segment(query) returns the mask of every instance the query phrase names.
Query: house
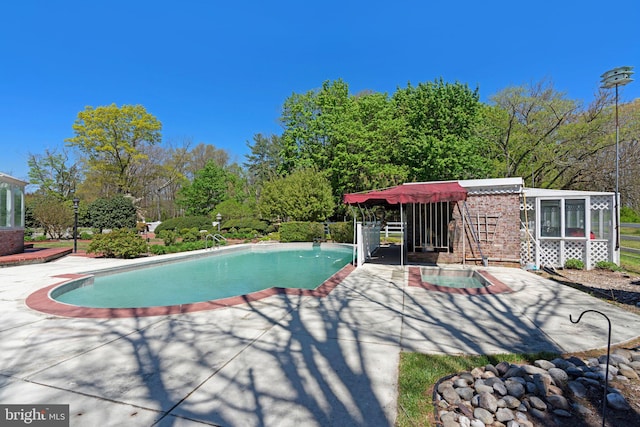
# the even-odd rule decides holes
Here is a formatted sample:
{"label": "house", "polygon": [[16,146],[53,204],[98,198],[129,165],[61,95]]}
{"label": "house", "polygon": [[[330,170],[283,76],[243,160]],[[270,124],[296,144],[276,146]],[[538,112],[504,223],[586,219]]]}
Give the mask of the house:
{"label": "house", "polygon": [[0,256],[24,252],[24,246],[25,204],[24,197],[24,190],[27,183],[0,172]]}
{"label": "house", "polygon": [[[399,210],[404,228],[401,261],[421,263],[467,263],[521,266],[532,268],[551,267],[562,267],[567,259],[580,259],[587,268],[593,268],[598,261],[619,262],[619,250],[615,241],[618,219],[614,207],[615,193],[570,191],[526,188],[522,178],[490,179],[410,183],[386,189],[344,195],[344,202],[362,209],[375,205],[392,206]],[[357,241],[360,263],[371,254],[379,243],[379,223],[362,221],[358,227]]]}

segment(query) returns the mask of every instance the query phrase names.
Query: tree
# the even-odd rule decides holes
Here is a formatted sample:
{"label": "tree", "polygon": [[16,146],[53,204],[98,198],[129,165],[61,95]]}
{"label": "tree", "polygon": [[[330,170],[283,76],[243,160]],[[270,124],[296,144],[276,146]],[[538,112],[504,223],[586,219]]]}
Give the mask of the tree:
{"label": "tree", "polygon": [[457,179],[467,179],[485,177],[490,173],[490,163],[486,157],[486,142],[478,131],[482,116],[478,90],[472,91],[467,86],[459,83],[446,83],[441,79],[433,82],[421,83],[414,87],[409,84],[406,88],[397,90],[392,97],[397,115],[406,121],[407,133],[400,148],[402,161],[409,169],[409,180],[418,181]]}
{"label": "tree", "polygon": [[138,171],[141,161],[148,157],[144,153],[145,147],[160,142],[162,124],[141,105],[124,105],[120,107],[113,104],[109,106],[93,107],[89,106],[79,113],[73,127],[75,136],[66,140],[71,146],[79,149],[84,156],[91,176],[108,188],[113,188],[115,193],[136,195],[142,191]]}
{"label": "tree", "polygon": [[32,213],[35,220],[44,230],[46,235],[53,239],[59,239],[65,236],[69,228],[73,225],[74,217],[73,209],[70,201],[66,201],[54,194],[46,194],[44,195],[36,195],[32,200]]}
{"label": "tree", "polygon": [[292,221],[324,221],[333,214],[335,204],[332,196],[331,185],[323,174],[312,169],[304,169],[295,172],[285,177],[275,178],[264,185],[259,204],[259,209],[263,217],[271,220]]}
{"label": "tree", "polygon": [[41,194],[48,194],[57,195],[63,199],[68,199],[72,197],[81,178],[80,169],[78,163],[70,163],[68,153],[65,149],[60,153],[46,149],[44,154],[34,154],[30,153],[28,156],[29,174],[30,183],[38,186],[37,192]]}
{"label": "tree", "polygon": [[135,228],[137,222],[136,209],[132,202],[131,198],[122,195],[118,195],[108,199],[103,198],[98,199],[89,205],[88,211],[91,219],[92,227],[99,229],[101,233],[105,229],[112,229]]}
{"label": "tree", "polygon": [[188,215],[208,215],[215,206],[223,201],[235,196],[234,190],[238,188],[239,184],[239,177],[229,172],[224,168],[217,165],[215,161],[210,160],[203,169],[197,171],[195,176],[192,182],[182,187],[179,193],[179,197],[178,203],[185,207]]}
{"label": "tree", "polygon": [[492,106],[484,111],[489,124],[492,144],[489,148],[492,157],[499,159],[502,171],[501,175],[505,177],[515,176],[532,177],[531,186],[539,186],[544,180],[549,178],[545,167],[557,152],[561,127],[569,122],[577,109],[576,103],[555,90],[552,84],[544,81],[531,86],[510,87],[491,97]]}
{"label": "tree", "polygon": [[247,169],[249,176],[249,182],[254,185],[260,186],[261,184],[274,178],[280,175],[279,171],[281,171],[283,162],[282,155],[283,144],[280,137],[276,135],[264,136],[259,133],[253,136],[253,144],[246,142],[251,153],[246,155],[247,161],[243,164]]}

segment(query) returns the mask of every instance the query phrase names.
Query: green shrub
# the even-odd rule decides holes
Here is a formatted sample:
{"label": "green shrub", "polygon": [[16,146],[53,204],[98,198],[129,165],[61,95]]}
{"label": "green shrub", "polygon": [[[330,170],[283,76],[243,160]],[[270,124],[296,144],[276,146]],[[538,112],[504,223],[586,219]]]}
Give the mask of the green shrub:
{"label": "green shrub", "polygon": [[599,261],[595,265],[597,269],[612,271],[620,271],[621,269],[618,265],[612,262],[606,261]]}
{"label": "green shrub", "polygon": [[573,269],[580,270],[584,269],[584,262],[580,260],[571,258],[573,259],[566,259],[564,267],[567,269]]}
{"label": "green shrub", "polygon": [[185,228],[180,230],[180,236],[182,237],[182,241],[185,242],[195,242],[199,240],[200,240],[200,234],[198,229],[196,228]]}
{"label": "green shrub", "polygon": [[353,223],[349,222],[342,222],[338,223],[329,223],[329,230],[331,237],[334,242],[343,243],[353,243]]}
{"label": "green shrub", "polygon": [[223,223],[223,228],[226,229],[236,228],[237,229],[243,229],[256,230],[259,234],[263,234],[268,228],[268,224],[264,221],[259,220],[254,218],[241,218],[237,219],[231,219]]}
{"label": "green shrub", "polygon": [[156,235],[160,238],[163,239],[165,246],[170,246],[175,244],[178,236],[176,232],[172,230],[162,230]]}
{"label": "green shrub", "polygon": [[169,219],[164,221],[155,228],[155,232],[156,234],[164,230],[174,230],[190,229],[194,228],[198,230],[206,229],[208,230],[212,228],[212,224],[211,219],[207,216],[189,216],[185,217],[181,217]]}
{"label": "green shrub", "polygon": [[85,231],[84,231],[80,233],[80,239],[83,240],[90,240],[93,238],[93,234]]}
{"label": "green shrub", "polygon": [[324,226],[322,223],[314,222],[287,222],[280,225],[280,229],[279,233],[281,242],[310,242],[315,240],[324,238]]}
{"label": "green shrub", "polygon": [[127,259],[136,257],[147,251],[147,245],[143,238],[133,231],[126,229],[118,229],[106,234],[99,234],[94,237],[87,250],[90,253],[100,253],[109,258],[123,258]]}
{"label": "green shrub", "polygon": [[167,247],[160,245],[151,245],[149,248],[150,253],[154,254],[155,255],[162,255],[167,253]]}
{"label": "green shrub", "polygon": [[620,210],[620,221],[624,223],[640,223],[640,214],[639,214],[632,209],[628,207],[622,207]]}

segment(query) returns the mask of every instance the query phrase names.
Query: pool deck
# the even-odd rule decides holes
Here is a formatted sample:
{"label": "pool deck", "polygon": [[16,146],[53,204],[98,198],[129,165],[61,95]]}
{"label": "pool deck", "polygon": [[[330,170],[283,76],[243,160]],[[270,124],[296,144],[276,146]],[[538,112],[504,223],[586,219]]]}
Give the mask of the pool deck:
{"label": "pool deck", "polygon": [[29,309],[24,301],[34,291],[60,281],[58,276],[142,262],[69,256],[48,263],[0,268],[0,401],[4,404],[70,404],[70,425],[133,426],[393,426],[397,413],[397,369],[401,350],[443,354],[551,351],[566,352],[607,347],[607,323],[601,316],[586,314],[578,325],[571,324],[569,314],[576,318],[583,310],[594,309],[607,313],[612,322],[612,343],[626,342],[640,334],[640,317],[565,286],[518,269],[492,267],[482,268],[513,290],[509,293],[470,296],[435,292],[408,285],[409,269],[394,265],[369,263],[355,270],[325,297],[279,294],[263,299],[209,311],[146,317],[100,319],[54,316]]}

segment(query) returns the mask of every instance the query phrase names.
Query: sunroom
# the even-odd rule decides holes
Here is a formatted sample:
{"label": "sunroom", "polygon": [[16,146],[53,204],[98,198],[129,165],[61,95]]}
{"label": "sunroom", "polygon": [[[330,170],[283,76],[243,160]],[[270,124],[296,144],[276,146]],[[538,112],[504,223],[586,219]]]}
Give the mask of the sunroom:
{"label": "sunroom", "polygon": [[619,263],[619,242],[616,241],[618,216],[615,207],[615,193],[605,192],[578,191],[524,188],[521,200],[521,259],[523,264],[534,267],[563,267],[568,259],[581,260],[587,269],[594,268],[599,261]]}

